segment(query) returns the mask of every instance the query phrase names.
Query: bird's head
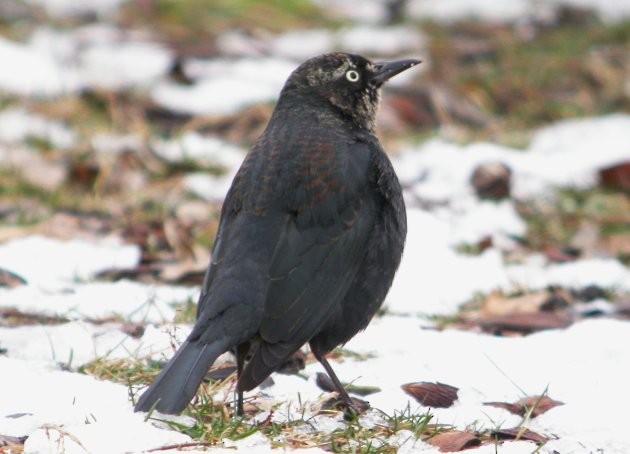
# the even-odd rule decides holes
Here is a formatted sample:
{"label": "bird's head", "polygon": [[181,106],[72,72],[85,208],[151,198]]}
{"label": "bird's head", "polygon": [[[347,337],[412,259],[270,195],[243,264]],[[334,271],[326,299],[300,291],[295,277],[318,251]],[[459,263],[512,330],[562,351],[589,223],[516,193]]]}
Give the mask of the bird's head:
{"label": "bird's head", "polygon": [[359,55],[340,53],[330,53],[311,58],[302,64],[291,74],[282,91],[281,97],[298,97],[302,99],[308,99],[312,97],[319,102],[324,101],[330,104],[343,115],[362,127],[373,129],[379,101],[379,94],[381,86],[392,77],[420,63],[420,60],[411,59],[374,63]]}

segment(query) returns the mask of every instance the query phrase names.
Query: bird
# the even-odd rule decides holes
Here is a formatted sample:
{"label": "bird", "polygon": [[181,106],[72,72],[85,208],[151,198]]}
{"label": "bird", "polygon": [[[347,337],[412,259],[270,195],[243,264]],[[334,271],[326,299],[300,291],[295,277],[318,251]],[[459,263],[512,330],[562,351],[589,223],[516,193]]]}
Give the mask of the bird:
{"label": "bird", "polygon": [[243,415],[243,392],[254,389],[306,344],[329,376],[341,401],[352,409],[354,404],[327,360],[326,354],[364,330],[383,303],[401,260],[407,232],[406,214],[401,186],[391,163],[374,131],[381,88],[390,78],[422,62],[415,58],[376,63],[360,55],[337,52],[312,57],[297,67],[286,80],[266,128],[249,151],[234,178],[222,206],[218,230],[198,301],[196,321],[189,335],[136,404],[135,411],[179,414],[190,404],[209,369],[220,354],[230,351],[237,357],[236,415]]}

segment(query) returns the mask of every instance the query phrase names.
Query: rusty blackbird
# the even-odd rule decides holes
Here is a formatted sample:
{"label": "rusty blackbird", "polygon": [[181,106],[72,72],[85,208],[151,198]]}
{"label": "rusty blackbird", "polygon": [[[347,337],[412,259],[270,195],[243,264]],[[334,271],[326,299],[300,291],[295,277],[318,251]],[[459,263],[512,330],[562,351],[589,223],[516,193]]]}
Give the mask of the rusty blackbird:
{"label": "rusty blackbird", "polygon": [[218,232],[198,302],[196,322],[192,331],[159,376],[138,400],[135,411],[148,411],[153,408],[168,414],[180,413],[192,399],[209,368],[221,353],[235,351],[237,362],[237,413],[242,414],[242,393],[256,387],[306,343],[331,378],[342,400],[352,407],[352,402],[324,355],[345,342],[366,327],[384,300],[400,262],[406,235],[406,214],[399,181],[374,131],[380,88],[391,77],[421,62],[413,59],[374,63],[358,55],[331,53],[312,58],[300,65],[286,81],[268,125],[243,162],[224,201]]}

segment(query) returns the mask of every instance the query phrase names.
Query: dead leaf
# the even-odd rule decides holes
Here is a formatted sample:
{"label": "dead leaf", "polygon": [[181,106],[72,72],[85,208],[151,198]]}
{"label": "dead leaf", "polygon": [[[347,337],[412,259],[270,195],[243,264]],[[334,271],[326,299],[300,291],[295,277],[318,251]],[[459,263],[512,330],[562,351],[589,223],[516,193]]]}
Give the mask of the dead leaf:
{"label": "dead leaf", "polygon": [[21,437],[17,437],[5,435],[0,435],[0,448],[2,448],[0,452],[5,453],[11,453],[13,448],[15,453],[23,451],[23,446],[27,438],[26,436]]}
{"label": "dead leaf", "polygon": [[0,287],[14,288],[25,284],[28,282],[24,278],[6,269],[0,268]]}
{"label": "dead leaf", "polygon": [[478,197],[482,199],[499,200],[506,198],[510,196],[511,177],[512,173],[511,169],[506,165],[500,162],[489,162],[478,165],[474,170],[471,177],[470,182],[474,189]]}
{"label": "dead leaf", "polygon": [[0,311],[0,326],[14,327],[17,326],[44,325],[54,325],[67,323],[68,319],[62,317],[31,313],[24,313],[12,308],[2,308]]}
{"label": "dead leaf", "polygon": [[542,291],[534,293],[529,293],[521,296],[513,297],[509,297],[505,296],[499,292],[494,292],[489,295],[484,302],[482,308],[482,316],[487,317],[509,315],[516,313],[533,313],[538,312],[540,308],[544,303],[550,297],[550,293],[546,291]]}
{"label": "dead leaf", "polygon": [[615,190],[619,190],[630,193],[630,162],[624,162],[600,170],[599,174],[601,186]]}
{"label": "dead leaf", "polygon": [[126,334],[133,338],[141,338],[144,334],[145,330],[145,326],[141,324],[135,323],[126,323],[121,326],[121,331]]}
{"label": "dead leaf", "polygon": [[543,444],[550,440],[548,437],[544,436],[525,428],[515,427],[517,428],[504,429],[500,429],[492,432],[493,436],[499,439],[506,440],[520,440],[531,441],[537,444]]}
{"label": "dead leaf", "polygon": [[458,397],[458,388],[438,382],[434,383],[428,382],[416,382],[412,383],[404,384],[401,387],[404,391],[415,399],[424,406],[436,408],[446,408],[451,407]]}
{"label": "dead leaf", "polygon": [[457,452],[479,446],[481,445],[481,441],[478,437],[468,432],[454,431],[440,433],[426,440],[427,443],[436,447],[442,452]]}
{"label": "dead leaf", "polygon": [[572,321],[568,315],[552,312],[538,312],[534,313],[516,313],[508,314],[481,321],[480,325],[485,331],[500,334],[504,334],[504,332],[511,332],[523,334],[529,334],[537,331],[551,329],[560,329],[565,328],[571,325]]}
{"label": "dead leaf", "polygon": [[561,263],[572,262],[578,259],[580,255],[580,251],[570,247],[561,247],[554,245],[545,245],[542,251],[549,260],[553,262]]}
{"label": "dead leaf", "polygon": [[501,402],[485,402],[484,405],[496,407],[505,409],[513,414],[524,416],[531,411],[531,417],[534,418],[544,413],[557,406],[564,405],[564,403],[553,399],[545,395],[541,396],[529,396],[521,399],[513,403]]}

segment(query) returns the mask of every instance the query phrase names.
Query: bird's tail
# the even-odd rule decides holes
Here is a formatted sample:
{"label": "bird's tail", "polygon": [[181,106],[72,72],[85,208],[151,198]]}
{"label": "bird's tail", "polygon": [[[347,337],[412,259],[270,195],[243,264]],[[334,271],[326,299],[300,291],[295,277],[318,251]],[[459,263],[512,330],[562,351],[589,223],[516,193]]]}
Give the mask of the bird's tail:
{"label": "bird's tail", "polygon": [[158,377],[146,391],[142,394],[137,403],[134,410],[147,412],[153,408],[164,414],[179,414],[192,399],[209,368],[220,354],[228,349],[220,342],[205,344],[195,341],[191,342],[187,340],[182,345]]}

